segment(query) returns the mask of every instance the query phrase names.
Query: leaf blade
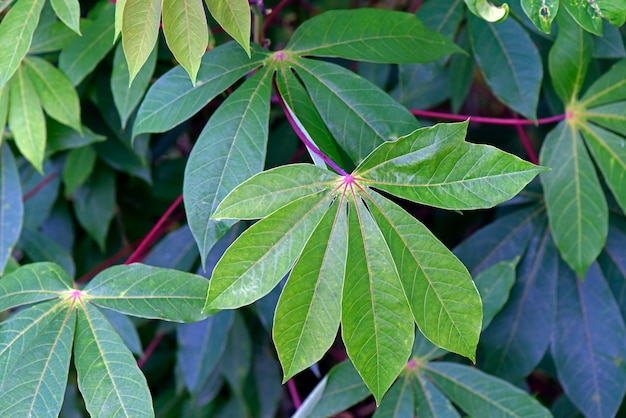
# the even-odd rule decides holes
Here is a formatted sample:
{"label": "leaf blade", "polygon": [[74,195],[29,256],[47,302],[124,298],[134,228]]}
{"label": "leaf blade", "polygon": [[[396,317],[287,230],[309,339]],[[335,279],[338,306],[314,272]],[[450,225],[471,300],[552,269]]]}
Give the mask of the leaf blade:
{"label": "leaf blade", "polygon": [[[21,183],[15,160],[9,146],[6,142],[0,145],[0,276],[1,276],[11,255],[12,250],[19,238],[23,223],[24,209],[22,198]],[[4,130],[4,124],[0,129]]]}
{"label": "leaf blade", "polygon": [[251,16],[249,3],[245,0],[234,0],[225,2],[217,0],[205,0],[211,14],[224,30],[235,40],[240,44],[246,53],[250,56],[250,44]]}
{"label": "leaf blade", "polygon": [[161,15],[162,6],[162,2],[157,0],[135,0],[125,4],[123,9],[122,38],[122,42],[129,70],[131,83],[140,70],[153,50],[157,40]]}

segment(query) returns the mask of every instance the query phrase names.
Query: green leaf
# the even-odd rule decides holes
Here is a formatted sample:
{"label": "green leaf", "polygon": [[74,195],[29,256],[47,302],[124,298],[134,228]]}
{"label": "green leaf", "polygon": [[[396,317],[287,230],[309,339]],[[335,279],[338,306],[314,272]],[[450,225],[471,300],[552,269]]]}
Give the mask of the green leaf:
{"label": "green leaf", "polygon": [[468,121],[451,124],[439,124],[432,127],[419,129],[395,141],[382,144],[361,163],[353,175],[366,180],[368,185],[409,200],[437,207],[451,209],[472,209],[492,207],[513,197],[539,173],[545,170],[491,146],[471,144],[464,141]]}
{"label": "green leaf", "polygon": [[[246,405],[243,398],[243,391],[247,376],[249,375],[252,358],[252,341],[246,324],[240,312],[235,312],[233,323],[229,331],[225,350],[219,361],[220,365],[220,371],[232,390],[241,400],[241,404]],[[238,414],[234,416],[240,416],[243,414]]]}
{"label": "green leaf", "polygon": [[17,70],[23,58],[26,54],[30,46],[34,32],[37,26],[45,0],[18,0],[15,4],[9,11],[0,23],[0,89],[3,89]]}
{"label": "green leaf", "polygon": [[[22,227],[24,212],[20,179],[15,160],[8,144],[4,143],[0,145],[0,252],[0,278],[5,269],[13,248],[19,238]],[[4,130],[3,125],[0,130]]]}
{"label": "green leaf", "polygon": [[626,19],[626,1],[622,0],[596,0],[596,2],[599,7],[601,11],[602,17],[608,20],[610,24],[617,27],[621,27],[625,23]]}
{"label": "green leaf", "polygon": [[[31,165],[22,166],[20,172],[22,179],[23,195],[31,195],[24,203],[24,218],[23,223],[24,227],[33,228],[39,228],[49,216],[53,206],[59,194],[59,190],[60,180],[57,171],[57,167],[49,160],[44,160],[44,173],[37,172]],[[47,178],[46,182],[42,181]]]}
{"label": "green leaf", "polygon": [[[581,281],[562,263],[559,268],[558,299],[556,321],[552,338],[552,354],[556,367],[557,375],[566,394],[585,416],[607,417],[616,415],[626,391],[626,371],[621,363],[626,356],[626,328],[618,307],[597,264],[591,265],[585,281]],[[580,368],[581,363],[589,366]]]}
{"label": "green leaf", "polygon": [[596,258],[604,246],[608,230],[608,210],[606,200],[598,179],[592,162],[585,148],[579,131],[575,130],[572,124],[562,121],[547,135],[541,150],[540,160],[543,165],[551,167],[552,171],[541,174],[552,235],[565,261],[583,278],[586,271]]}
{"label": "green leaf", "polygon": [[[22,335],[32,325],[21,322],[28,318],[33,322],[36,336],[20,347],[15,339],[1,350],[0,359],[9,355],[6,351],[10,346],[19,356],[12,365],[7,364],[4,369],[7,373],[3,373],[0,380],[0,415],[7,416],[58,415],[62,406],[67,380],[76,315],[74,310],[59,309],[59,303],[46,313],[47,303],[28,309],[19,314],[21,321],[9,321],[23,327],[10,330]],[[0,336],[9,334],[4,323],[0,330]],[[41,314],[50,316],[50,318],[42,318]]]}
{"label": "green leaf", "polygon": [[[393,140],[419,127],[418,123],[408,110],[376,86],[352,72],[332,63],[303,59],[299,59],[295,68],[303,81],[320,115],[339,144],[355,162],[359,162],[364,158],[377,146],[386,141]],[[343,123],[336,123],[339,119]]]}
{"label": "green leaf", "polygon": [[130,315],[147,318],[152,318],[180,322],[198,321],[207,317],[201,313],[208,287],[208,282],[204,277],[176,270],[154,267],[136,263],[129,265],[111,267],[101,272],[90,281],[83,291],[88,297],[90,303]]}
{"label": "green leaf", "polygon": [[143,351],[137,330],[135,324],[131,318],[125,315],[109,309],[101,309],[101,310],[125,344],[134,355],[143,356]]}
{"label": "green leaf", "polygon": [[599,1],[593,0],[582,2],[575,0],[560,0],[560,5],[573,17],[576,22],[586,30],[598,36],[602,36],[602,13],[598,5]]}
{"label": "green leaf", "polygon": [[63,181],[65,186],[66,194],[69,195],[77,188],[85,182],[92,172],[95,166],[97,155],[93,148],[89,146],[71,149],[68,153],[63,171]]}
{"label": "green leaf", "polygon": [[116,187],[115,184],[115,175],[113,171],[107,168],[101,166],[96,168],[89,179],[75,190],[73,194],[73,206],[77,219],[80,224],[96,242],[103,252],[106,242],[106,238],[110,223],[114,215]]}
{"label": "green leaf", "polygon": [[590,108],[599,106],[605,104],[619,101],[626,100],[626,79],[622,76],[626,70],[626,60],[621,60],[615,64],[589,87],[581,99],[580,105],[586,108]]}
{"label": "green leaf", "polygon": [[471,15],[468,20],[470,37],[472,47],[476,61],[493,93],[510,108],[531,119],[535,119],[543,73],[541,59],[536,47],[527,33],[513,18],[497,24],[486,22]]}
{"label": "green leaf", "polygon": [[[33,35],[31,45],[28,51],[29,54],[38,54],[56,51],[63,49],[73,42],[79,35],[66,26],[64,23],[58,20],[54,11],[47,2],[42,11],[39,23]],[[86,19],[81,19],[80,24],[83,30],[92,22]]]}
{"label": "green leaf", "polygon": [[123,14],[126,3],[126,0],[117,0],[115,3],[115,9],[114,38],[116,41],[119,35],[120,35],[122,31],[123,21]]}
{"label": "green leaf", "polygon": [[486,374],[474,368],[458,364],[442,362],[436,362],[421,366],[436,385],[454,402],[471,416],[500,417],[522,417],[526,418],[543,417],[551,417],[551,413],[536,400],[528,394],[506,382]]}
{"label": "green leaf", "polygon": [[327,170],[311,164],[291,164],[278,167],[256,174],[238,186],[225,197],[213,214],[213,219],[261,219],[296,199],[336,187],[340,177]]}
{"label": "green leaf", "polygon": [[422,418],[436,418],[440,417],[453,418],[460,418],[459,414],[448,398],[430,381],[423,371],[417,370],[415,374],[417,379],[413,386],[415,393],[415,409],[412,415]]}
{"label": "green leaf", "polygon": [[133,130],[133,136],[149,132],[165,132],[189,118],[201,109],[215,97],[239,79],[258,66],[266,59],[265,52],[254,50],[251,59],[233,41],[213,49],[203,57],[195,86],[191,82],[188,75],[182,67],[175,67],[157,80],[150,88],[138,111]]}
{"label": "green leaf", "polygon": [[134,0],[126,3],[123,9],[122,40],[123,47],[129,70],[131,83],[144,64],[155,47],[159,31],[159,27],[161,16],[162,2],[158,0]]}
{"label": "green leaf", "polygon": [[65,74],[59,70],[47,61],[38,57],[33,56],[25,58],[24,63],[28,71],[29,77],[32,81],[46,113],[51,117],[62,123],[71,127],[80,133],[82,129],[80,114],[80,107],[78,95],[72,84]]}
{"label": "green leaf", "polygon": [[40,100],[37,95],[35,88],[24,66],[20,66],[11,82],[9,100],[9,127],[13,135],[15,143],[22,154],[39,172],[42,172],[46,143],[46,123]]}
{"label": "green leaf", "polygon": [[113,69],[111,75],[111,91],[115,105],[119,115],[122,129],[126,129],[126,124],[131,114],[135,109],[141,100],[145,92],[149,85],[156,66],[157,58],[157,46],[151,53],[146,63],[141,69],[131,84],[129,77],[129,72],[127,63],[123,53],[123,47],[119,43],[115,52],[113,63]]}
{"label": "green leaf", "polygon": [[79,0],[50,0],[53,8],[56,14],[62,22],[76,33],[80,35],[81,34],[79,25],[80,21],[80,7]]}
{"label": "green leaf", "polygon": [[244,0],[231,0],[227,1],[215,0],[205,0],[208,8],[212,16],[229,35],[242,46],[246,53],[250,56],[251,11],[248,1]]}
{"label": "green leaf", "polygon": [[622,101],[618,102],[612,103],[590,109],[581,111],[579,114],[583,117],[577,120],[578,125],[582,131],[589,131],[590,128],[588,123],[586,123],[585,119],[619,134],[622,136],[626,136],[626,114],[623,113],[624,106],[626,106],[626,102]]}
{"label": "green leaf", "polygon": [[284,370],[284,382],[297,373],[318,361],[328,350],[336,338],[341,316],[341,295],[345,273],[348,233],[345,209],[337,199],[319,224],[309,239],[291,273],[276,307],[273,329],[273,337],[278,355]]}
{"label": "green leaf", "polygon": [[60,245],[57,241],[38,231],[28,228],[24,228],[20,238],[20,245],[24,251],[32,261],[48,261],[53,262],[61,266],[64,271],[72,278],[75,274],[75,265],[72,257],[69,252]]}
{"label": "green leaf", "polygon": [[463,0],[441,0],[434,2],[425,2],[419,8],[416,14],[426,27],[445,36],[448,39],[453,40],[458,30],[464,14]]}
{"label": "green leaf", "polygon": [[549,59],[549,70],[553,86],[556,92],[565,105],[571,105],[576,98],[584,82],[588,65],[592,58],[593,48],[592,41],[592,37],[586,32],[566,13],[561,12],[558,16],[557,20],[558,26],[558,37],[550,50]]}
{"label": "green leaf", "polygon": [[239,307],[252,303],[271,291],[286,274],[302,251],[306,243],[328,208],[325,194],[319,193],[298,199],[271,214],[248,229],[228,248],[214,269],[210,283],[205,309],[227,309]]}
{"label": "green leaf", "polygon": [[106,136],[97,134],[85,126],[82,126],[82,134],[81,134],[73,129],[52,120],[47,123],[48,132],[47,145],[47,149],[51,154],[59,151],[76,148],[83,147],[90,144],[98,142],[102,142],[106,140]]}
{"label": "green leaf", "polygon": [[594,58],[611,58],[620,59],[626,57],[626,49],[619,29],[610,25],[603,25],[603,37],[593,37],[594,44],[593,51]]}
{"label": "green leaf", "polygon": [[110,3],[103,6],[94,21],[86,28],[82,30],[82,36],[78,38],[67,47],[62,50],[59,56],[59,67],[68,77],[74,86],[78,85],[87,75],[91,73],[96,66],[108,53],[114,45],[114,5]]}
{"label": "green leaf", "polygon": [[286,51],[304,55],[342,58],[363,61],[398,64],[405,63],[420,63],[434,61],[453,53],[462,51],[454,43],[439,33],[429,29],[413,14],[403,12],[370,8],[360,8],[351,10],[330,10],[306,21],[297,28],[286,47]]}
{"label": "green leaf", "polygon": [[33,263],[20,267],[12,273],[7,275],[0,280],[0,288],[2,291],[0,298],[0,312],[22,305],[58,298],[72,290],[72,283],[67,273],[59,266],[53,263],[46,262],[44,263]]}
{"label": "green leaf", "polygon": [[[521,0],[521,5],[525,13],[535,26],[536,27],[545,33],[550,34],[551,30],[551,25],[557,14],[559,7],[559,0]],[[559,26],[559,37],[562,29]]]}
{"label": "green leaf", "polygon": [[358,196],[355,205],[350,205],[349,222],[349,239],[345,281],[342,299],[342,336],[348,355],[366,384],[373,394],[378,404],[409,359],[414,338],[414,321],[389,249],[382,233],[369,212]]}
{"label": "green leaf", "polygon": [[416,402],[415,401],[415,395],[411,385],[411,376],[408,371],[403,373],[397,381],[392,386],[389,391],[384,397],[380,405],[376,410],[372,418],[391,417],[410,417],[415,416],[414,411]]}
{"label": "green leaf", "polygon": [[204,264],[208,253],[217,240],[225,233],[230,224],[211,221],[211,216],[221,200],[240,183],[262,170],[265,159],[270,105],[271,85],[271,70],[258,72],[235,91],[219,108],[212,116],[200,135],[191,153],[185,169],[183,192],[188,221],[197,244]]}
{"label": "green leaf", "polygon": [[500,6],[492,4],[492,2],[488,0],[464,0],[469,10],[475,15],[489,22],[499,22],[505,20],[509,12],[508,4],[505,3]]}
{"label": "green leaf", "polygon": [[515,281],[516,275],[516,268],[519,258],[516,258],[510,261],[505,261],[495,264],[482,272],[474,279],[476,287],[479,291],[483,306],[482,331],[487,328],[495,316],[502,308],[508,300],[510,291]]}
{"label": "green leaf", "polygon": [[420,330],[431,342],[445,349],[465,356],[474,361],[482,320],[482,305],[480,296],[467,269],[427,228],[401,208],[385,198],[374,192],[369,194],[368,206],[381,231],[389,248],[399,275],[402,288]]}
{"label": "green leaf", "polygon": [[4,128],[6,124],[8,114],[9,102],[9,86],[5,86],[5,88],[0,89],[0,137],[2,136],[1,133],[4,132]]}
{"label": "green leaf", "polygon": [[462,106],[465,102],[469,94],[474,77],[474,58],[471,52],[469,37],[467,27],[463,27],[457,39],[458,44],[470,52],[466,55],[457,54],[450,59],[449,70],[450,96],[451,107],[454,113],[458,113]]}
{"label": "green leaf", "polygon": [[87,303],[81,305],[81,311],[78,316],[74,346],[74,361],[78,377],[78,385],[85,401],[86,408],[90,415],[153,417],[154,415],[150,392],[145,378],[137,366],[136,361],[124,343],[103,314],[95,307]]}
{"label": "green leaf", "polygon": [[367,397],[370,393],[366,386],[350,361],[345,361],[332,368],[329,372],[317,385],[294,414],[292,418],[320,418],[332,416],[356,404]]}
{"label": "green leaf", "polygon": [[[176,60],[186,69],[194,86],[202,57],[205,53],[208,45],[209,36],[206,18],[202,0],[163,0],[163,31],[167,43]],[[219,5],[224,5],[227,9],[234,4],[232,0],[230,1],[218,1]],[[243,0],[246,6],[246,14],[249,22],[250,16],[247,3]],[[249,46],[247,52],[250,57]]]}

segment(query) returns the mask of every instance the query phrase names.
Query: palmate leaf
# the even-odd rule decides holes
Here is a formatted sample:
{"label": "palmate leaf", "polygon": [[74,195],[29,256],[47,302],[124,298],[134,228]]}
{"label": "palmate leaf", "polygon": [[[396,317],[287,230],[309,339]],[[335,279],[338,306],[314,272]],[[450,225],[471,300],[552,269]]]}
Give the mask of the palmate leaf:
{"label": "palmate leaf", "polygon": [[66,272],[56,264],[44,262],[45,263],[32,263],[24,266],[13,272],[0,280],[0,312],[15,307],[25,304],[33,303],[57,298],[66,293],[72,289],[72,283],[70,278]]}
{"label": "palmate leaf", "polygon": [[[421,184],[411,179],[424,165],[422,182],[433,189],[448,187],[445,182],[428,180],[428,176],[456,181],[455,175],[462,178],[463,166],[474,175],[462,189],[464,199],[476,199],[471,207],[492,206],[513,196],[543,169],[492,148],[465,143],[462,138],[467,124],[442,124],[421,130],[377,148],[353,174],[341,176],[319,167],[298,164],[276,168],[256,175],[238,186],[224,198],[213,217],[244,219],[263,218],[240,236],[225,252],[212,274],[205,310],[234,308],[248,304],[265,295],[293,268],[278,303],[274,326],[274,338],[286,379],[318,360],[334,339],[340,311],[342,336],[350,358],[378,403],[407,362],[413,342],[415,321],[430,340],[442,347],[474,359],[482,321],[481,300],[468,272],[458,259],[420,223],[376,191],[385,187],[379,178],[384,175],[382,167],[396,175],[391,193],[403,196]],[[448,161],[455,147],[463,154],[486,150],[487,159],[469,158],[461,164],[452,163],[436,170],[438,158]],[[442,207],[459,207],[453,189],[437,201]],[[525,235],[532,233],[537,212],[536,207],[524,217]],[[476,195],[494,192],[497,197],[487,203]],[[346,244],[345,219],[347,213],[349,230]]]}

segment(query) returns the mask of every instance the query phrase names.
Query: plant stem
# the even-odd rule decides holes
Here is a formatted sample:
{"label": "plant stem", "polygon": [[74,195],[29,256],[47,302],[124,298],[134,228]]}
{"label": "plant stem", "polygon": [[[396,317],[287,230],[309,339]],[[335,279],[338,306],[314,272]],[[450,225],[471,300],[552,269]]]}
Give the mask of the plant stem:
{"label": "plant stem", "polygon": [[463,115],[458,115],[441,112],[437,112],[424,110],[411,109],[411,113],[416,116],[462,121],[466,120],[469,118],[471,122],[475,122],[498,125],[511,125],[515,126],[520,125],[538,125],[552,123],[565,119],[566,115],[564,114],[554,116],[546,118],[537,119],[536,122],[524,119],[508,118],[498,118]]}
{"label": "plant stem", "polygon": [[515,127],[515,128],[527,154],[529,158],[529,161],[536,165],[539,164],[538,158],[532,146],[532,144],[523,126],[518,124]]}
{"label": "plant stem", "polygon": [[293,379],[289,379],[287,382],[287,386],[294,406],[297,411],[300,407],[302,403]]}

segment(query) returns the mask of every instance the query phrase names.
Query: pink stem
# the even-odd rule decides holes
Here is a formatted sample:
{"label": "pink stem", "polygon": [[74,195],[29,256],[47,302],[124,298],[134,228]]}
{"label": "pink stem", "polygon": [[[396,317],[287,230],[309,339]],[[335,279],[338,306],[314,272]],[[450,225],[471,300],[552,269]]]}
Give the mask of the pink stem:
{"label": "pink stem", "polygon": [[526,151],[528,155],[530,162],[536,165],[539,164],[538,158],[532,146],[532,144],[523,126],[518,124],[514,126]]}
{"label": "pink stem", "polygon": [[564,114],[546,118],[538,119],[536,123],[530,120],[510,118],[496,118],[475,116],[463,115],[456,115],[442,112],[438,112],[423,110],[411,109],[411,113],[416,116],[432,118],[448,119],[449,120],[463,121],[469,118],[472,122],[476,122],[499,125],[538,125],[552,123],[565,119],[566,115]]}
{"label": "pink stem", "polygon": [[300,407],[302,403],[293,379],[291,379],[287,381],[287,386],[294,406],[297,411]]}

